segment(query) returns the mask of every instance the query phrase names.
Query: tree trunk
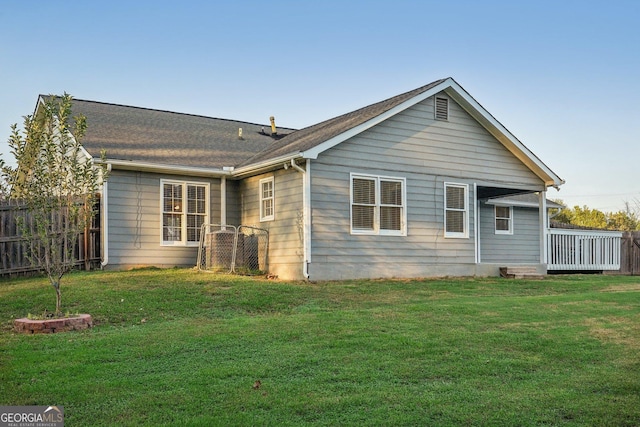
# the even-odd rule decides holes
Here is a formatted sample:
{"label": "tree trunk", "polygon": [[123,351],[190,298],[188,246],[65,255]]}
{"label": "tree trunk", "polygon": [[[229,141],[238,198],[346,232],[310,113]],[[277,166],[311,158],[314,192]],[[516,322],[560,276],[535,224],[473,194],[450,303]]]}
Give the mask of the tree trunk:
{"label": "tree trunk", "polygon": [[53,284],[56,294],[56,311],[55,313],[57,317],[61,314],[61,299],[60,282],[58,281]]}

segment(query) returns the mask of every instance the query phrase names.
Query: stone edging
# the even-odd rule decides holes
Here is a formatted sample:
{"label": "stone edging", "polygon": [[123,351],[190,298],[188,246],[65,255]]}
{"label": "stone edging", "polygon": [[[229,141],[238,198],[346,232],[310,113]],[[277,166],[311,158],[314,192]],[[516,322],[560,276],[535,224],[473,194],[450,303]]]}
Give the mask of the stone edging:
{"label": "stone edging", "polygon": [[33,320],[26,318],[16,319],[14,322],[14,328],[16,332],[27,334],[48,333],[52,333],[86,329],[92,327],[92,317],[88,314],[81,314],[75,317],[40,320]]}

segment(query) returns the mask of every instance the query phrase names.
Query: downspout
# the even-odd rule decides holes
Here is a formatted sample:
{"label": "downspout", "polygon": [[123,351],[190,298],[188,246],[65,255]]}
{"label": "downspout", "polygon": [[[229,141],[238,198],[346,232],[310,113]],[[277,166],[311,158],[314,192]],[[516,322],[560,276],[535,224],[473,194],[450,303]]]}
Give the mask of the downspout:
{"label": "downspout", "polygon": [[480,242],[481,237],[479,228],[480,214],[480,202],[477,196],[477,183],[474,182],[474,223],[475,245],[475,263],[479,265],[481,258],[480,246],[481,240]]}
{"label": "downspout", "polygon": [[[103,181],[102,186],[101,214],[102,242],[103,258],[101,262],[101,268],[104,269],[109,261],[109,254],[108,247],[109,249],[108,220],[108,181]],[[107,172],[111,172],[112,168],[111,163],[107,163]]]}
{"label": "downspout", "polygon": [[551,220],[560,214],[565,208],[567,207],[563,206],[557,209],[559,210],[553,214],[548,216],[549,221]]}
{"label": "downspout", "polygon": [[221,176],[220,191],[221,196],[220,205],[220,222],[224,231],[226,229],[227,221],[227,217],[226,194],[226,176]]}
{"label": "downspout", "polygon": [[310,198],[311,189],[310,170],[310,159],[306,159],[306,170],[297,165],[294,159],[290,159],[290,164],[292,168],[303,174],[303,254],[304,258],[303,265],[303,275],[305,279],[309,280],[309,274],[308,267],[311,261],[310,244],[310,225],[311,221]]}

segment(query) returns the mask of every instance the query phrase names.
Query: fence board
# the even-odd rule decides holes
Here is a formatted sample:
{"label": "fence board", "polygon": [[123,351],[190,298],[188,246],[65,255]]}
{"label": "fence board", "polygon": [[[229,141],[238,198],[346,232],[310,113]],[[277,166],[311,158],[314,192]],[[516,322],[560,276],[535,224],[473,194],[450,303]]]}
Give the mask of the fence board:
{"label": "fence board", "polygon": [[640,231],[634,231],[632,232],[624,232],[623,235],[621,245],[621,264],[620,273],[632,275],[640,275]]}
{"label": "fence board", "polygon": [[[18,223],[20,217],[27,223],[31,222],[31,215],[24,203],[13,200],[2,200],[0,204],[0,276],[22,275],[41,271],[42,267],[38,265],[33,265],[28,256],[28,249],[29,245],[27,239],[21,235]],[[101,244],[100,219],[97,214],[89,228],[78,235],[72,255],[75,265],[87,269],[99,266],[101,258]],[[98,200],[94,209],[100,212]]]}

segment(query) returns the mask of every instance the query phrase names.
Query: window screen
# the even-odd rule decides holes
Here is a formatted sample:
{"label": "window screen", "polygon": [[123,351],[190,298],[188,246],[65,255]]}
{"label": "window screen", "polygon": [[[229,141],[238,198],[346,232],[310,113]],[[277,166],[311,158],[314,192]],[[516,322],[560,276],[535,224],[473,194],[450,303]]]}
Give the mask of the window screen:
{"label": "window screen", "polygon": [[406,233],[405,218],[405,209],[404,190],[405,180],[401,178],[389,178],[373,176],[352,176],[351,187],[352,200],[351,207],[351,226],[352,232],[363,234],[385,234],[400,235]]}
{"label": "window screen", "polygon": [[173,182],[162,181],[161,185],[162,191],[162,243],[167,244],[183,244],[199,242],[201,226],[207,221],[208,215],[208,184],[200,184],[181,182]]}
{"label": "window screen", "polygon": [[358,178],[354,178],[352,184],[353,201],[352,208],[352,228],[358,230],[374,230],[374,223],[376,200],[375,180],[371,179]]}
{"label": "window screen", "polygon": [[500,206],[495,206],[495,229],[496,233],[503,234],[507,234],[511,233],[512,229],[512,208],[507,206],[508,207]]}
{"label": "window screen", "polygon": [[467,186],[459,184],[445,184],[445,237],[466,237],[468,232],[467,209]]}

